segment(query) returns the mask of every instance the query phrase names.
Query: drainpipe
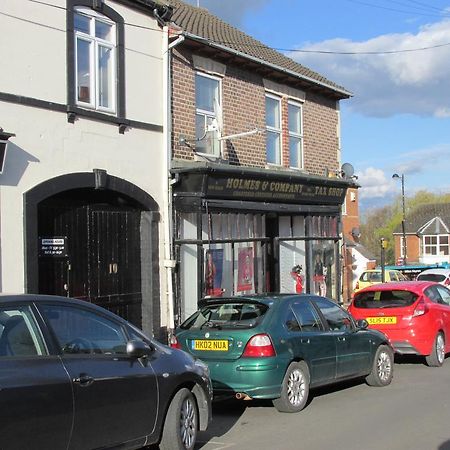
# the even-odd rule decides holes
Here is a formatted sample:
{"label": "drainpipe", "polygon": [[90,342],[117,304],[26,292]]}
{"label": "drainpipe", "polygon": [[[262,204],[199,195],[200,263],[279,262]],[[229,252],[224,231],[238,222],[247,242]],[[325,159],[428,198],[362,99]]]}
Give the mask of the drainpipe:
{"label": "drainpipe", "polygon": [[171,123],[171,49],[177,45],[184,41],[184,36],[180,36],[173,42],[169,44],[169,26],[163,26],[163,113],[164,117],[163,130],[164,151],[163,166],[163,212],[164,234],[164,263],[166,279],[167,320],[168,332],[169,336],[175,325],[174,314],[174,296],[173,275],[176,264],[175,258],[174,260],[172,238],[173,234],[172,217],[172,194],[170,173],[172,156],[171,139],[172,130]]}

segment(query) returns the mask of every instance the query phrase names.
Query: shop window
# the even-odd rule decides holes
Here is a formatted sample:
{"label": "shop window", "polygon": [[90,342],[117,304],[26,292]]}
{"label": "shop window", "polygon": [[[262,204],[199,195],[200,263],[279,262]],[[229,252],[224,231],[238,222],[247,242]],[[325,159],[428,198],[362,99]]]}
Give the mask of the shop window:
{"label": "shop window", "polygon": [[116,24],[107,17],[88,8],[75,8],[73,25],[74,29],[74,45],[75,103],[79,106],[109,113],[116,113],[116,105],[117,67],[116,61],[117,57],[117,35]]}
{"label": "shop window", "polygon": [[313,283],[312,288],[314,294],[331,298],[337,298],[336,283],[336,243],[331,240],[316,240],[312,242],[312,259]]}
{"label": "shop window", "polygon": [[302,169],[303,167],[303,138],[302,115],[302,105],[292,102],[288,102],[288,122],[289,144],[289,159],[291,168]]}
{"label": "shop window", "polygon": [[196,107],[196,151],[201,153],[210,154],[216,156],[220,156],[220,143],[219,139],[220,117],[221,102],[220,97],[221,84],[219,78],[201,73],[197,73],[195,79]]}
{"label": "shop window", "polygon": [[281,163],[281,98],[270,95],[266,95],[266,141],[267,163],[271,164],[280,165]]}

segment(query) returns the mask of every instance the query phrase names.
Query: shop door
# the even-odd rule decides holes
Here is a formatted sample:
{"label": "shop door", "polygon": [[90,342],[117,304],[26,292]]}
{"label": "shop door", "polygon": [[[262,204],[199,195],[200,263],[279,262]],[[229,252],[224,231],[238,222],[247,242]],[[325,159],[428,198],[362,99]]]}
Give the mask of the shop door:
{"label": "shop door", "polygon": [[39,206],[38,227],[40,237],[65,237],[67,242],[67,256],[39,256],[39,293],[80,298],[102,306],[141,327],[141,311],[142,295],[141,290],[140,225],[141,211],[103,205],[75,205],[48,204]]}

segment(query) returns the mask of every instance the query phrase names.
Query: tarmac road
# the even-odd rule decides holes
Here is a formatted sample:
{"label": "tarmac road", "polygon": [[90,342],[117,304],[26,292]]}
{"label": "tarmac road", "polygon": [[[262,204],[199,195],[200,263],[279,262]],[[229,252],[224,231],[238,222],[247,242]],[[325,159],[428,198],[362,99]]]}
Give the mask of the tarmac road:
{"label": "tarmac road", "polygon": [[209,450],[235,449],[282,450],[326,450],[450,450],[450,356],[441,368],[430,368],[419,358],[404,358],[395,364],[393,381],[390,386],[381,388],[367,386],[363,381],[348,383],[316,391],[310,402],[302,412],[295,414],[278,413],[270,402],[238,402],[216,403],[213,408],[213,420],[208,430],[199,434],[196,449]]}

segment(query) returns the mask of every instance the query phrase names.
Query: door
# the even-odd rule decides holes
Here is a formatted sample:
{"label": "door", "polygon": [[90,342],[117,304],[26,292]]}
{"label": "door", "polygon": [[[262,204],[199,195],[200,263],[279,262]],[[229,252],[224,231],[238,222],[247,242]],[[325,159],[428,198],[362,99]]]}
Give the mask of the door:
{"label": "door", "polygon": [[325,298],[316,298],[314,301],[327,323],[329,335],[333,337],[336,343],[337,369],[336,374],[337,378],[348,378],[368,373],[370,364],[370,343],[366,334],[362,331],[357,331],[349,314],[333,302]]}
{"label": "door", "polygon": [[152,367],[148,360],[138,360],[129,358],[126,353],[127,339],[122,325],[96,312],[78,307],[55,304],[49,304],[42,307],[43,312],[55,334],[62,353],[62,361],[73,381],[75,408],[75,414],[71,449],[81,449],[107,447],[142,438],[151,433],[155,425],[158,403],[157,381]]}
{"label": "door", "polygon": [[302,357],[308,362],[311,373],[311,384],[314,385],[324,384],[333,381],[336,376],[336,343],[334,338],[325,331],[320,318],[318,314],[309,301],[301,300],[297,300],[292,303],[287,313],[286,327],[289,331],[289,341],[293,348],[293,351],[296,358]]}
{"label": "door", "polygon": [[67,251],[64,256],[39,254],[39,293],[68,296],[84,299],[104,307],[132,322],[138,327],[142,326],[141,308],[142,300],[141,261],[141,210],[130,204],[117,205],[118,201],[113,192],[91,193],[82,191],[75,193],[64,193],[43,202],[38,207],[38,233],[41,238],[64,237],[67,244]]}
{"label": "door", "polygon": [[[428,288],[425,293],[433,303],[431,311],[434,315],[434,325],[435,329],[442,327],[445,335],[446,351],[447,353],[450,348],[450,291],[446,287],[439,285],[435,285]],[[430,329],[430,332],[435,331]]]}
{"label": "door", "polygon": [[41,334],[31,310],[28,306],[0,306],[0,449],[5,450],[44,449],[65,449],[69,442],[73,416],[73,404],[70,380],[58,356],[48,354]]}
{"label": "door", "polygon": [[141,212],[133,210],[120,210],[98,206],[89,208],[89,233],[88,237],[89,259],[89,298],[95,303],[105,308],[141,327],[141,304],[142,300],[141,283],[140,240],[140,228]]}

